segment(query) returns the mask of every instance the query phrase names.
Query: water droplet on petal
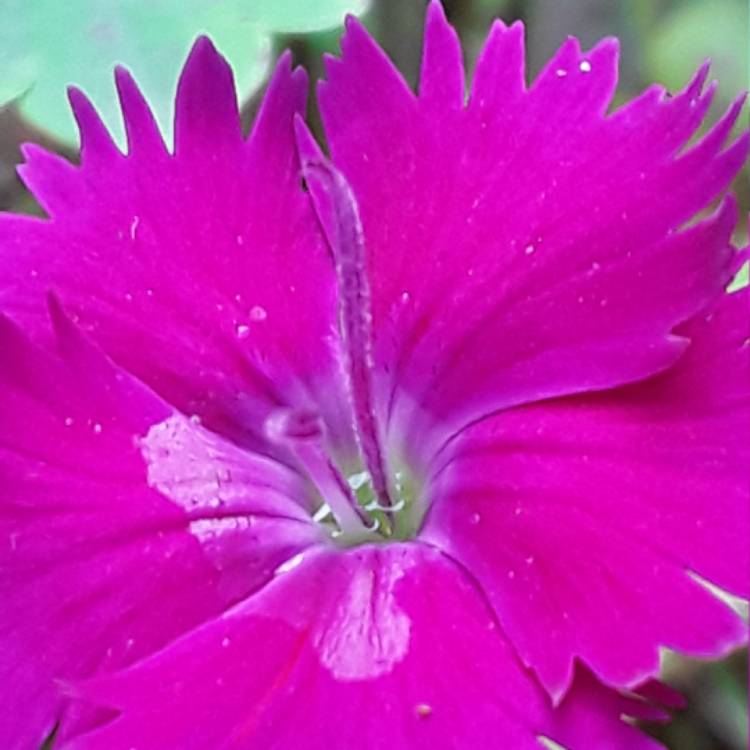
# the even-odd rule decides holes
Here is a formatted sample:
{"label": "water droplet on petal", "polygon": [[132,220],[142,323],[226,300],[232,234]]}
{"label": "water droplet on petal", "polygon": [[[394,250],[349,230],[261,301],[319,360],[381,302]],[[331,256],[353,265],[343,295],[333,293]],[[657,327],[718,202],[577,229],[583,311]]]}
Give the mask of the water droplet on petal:
{"label": "water droplet on petal", "polygon": [[64,420],[64,424],[67,428],[68,427],[72,426],[74,423],[74,419],[71,417],[66,417]]}
{"label": "water droplet on petal", "polygon": [[266,309],[261,306],[257,305],[252,307],[250,311],[250,319],[258,322],[266,320],[268,316]]}
{"label": "water droplet on petal", "polygon": [[433,712],[432,707],[428,704],[418,704],[415,708],[415,712],[420,719],[425,719],[431,716]]}
{"label": "water droplet on petal", "polygon": [[250,329],[248,325],[242,324],[238,324],[235,329],[237,337],[241,340],[247,338],[250,333]]}
{"label": "water droplet on petal", "polygon": [[558,77],[562,78],[567,76],[567,71],[563,69],[557,69],[555,72]]}
{"label": "water droplet on petal", "polygon": [[582,73],[587,73],[591,72],[592,68],[590,61],[586,60],[582,60],[579,65],[579,68]]}
{"label": "water droplet on petal", "polygon": [[101,434],[103,429],[102,425],[99,423],[94,423],[92,427],[93,432],[96,434]]}
{"label": "water droplet on petal", "polygon": [[481,516],[480,514],[475,512],[470,515],[469,519],[470,523],[474,524],[474,525],[478,524],[481,520]]}
{"label": "water droplet on petal", "polygon": [[229,637],[224,637],[221,642],[221,646],[225,648],[229,647],[231,641]]}
{"label": "water droplet on petal", "polygon": [[536,249],[534,245],[530,244],[525,247],[524,251],[526,255],[530,255],[534,253]]}

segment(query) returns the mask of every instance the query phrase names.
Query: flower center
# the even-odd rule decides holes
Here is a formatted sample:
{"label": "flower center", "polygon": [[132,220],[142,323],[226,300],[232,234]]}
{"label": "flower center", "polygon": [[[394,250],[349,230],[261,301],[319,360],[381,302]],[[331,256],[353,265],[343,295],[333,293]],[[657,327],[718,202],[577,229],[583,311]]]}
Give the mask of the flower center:
{"label": "flower center", "polygon": [[330,533],[332,539],[342,546],[353,546],[366,543],[405,540],[415,537],[421,525],[425,510],[418,501],[419,490],[416,478],[405,468],[395,471],[390,485],[389,505],[382,504],[369,471],[365,469],[345,475],[330,457],[326,444],[324,423],[316,412],[289,409],[273,412],[266,422],[266,433],[274,442],[287,446],[294,454],[317,492],[316,509],[312,517]]}
{"label": "flower center", "polygon": [[351,419],[361,463],[358,471],[347,476],[330,458],[326,449],[325,427],[319,415],[313,412],[281,410],[271,415],[265,427],[270,439],[290,447],[320,495],[320,504],[313,518],[329,529],[333,538],[345,545],[361,544],[365,542],[408,539],[416,535],[423,516],[418,503],[415,480],[405,468],[394,471],[388,466],[374,407],[372,371],[372,317],[364,238],[356,201],[346,179],[323,156],[303,161],[303,174],[335,262],[338,284],[339,322],[345,360]]}

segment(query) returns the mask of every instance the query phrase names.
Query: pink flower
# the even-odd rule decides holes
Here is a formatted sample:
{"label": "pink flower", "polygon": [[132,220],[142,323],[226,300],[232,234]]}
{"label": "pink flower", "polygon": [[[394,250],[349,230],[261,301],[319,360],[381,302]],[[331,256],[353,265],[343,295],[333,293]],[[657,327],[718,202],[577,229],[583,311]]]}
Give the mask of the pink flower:
{"label": "pink flower", "polygon": [[524,84],[522,27],[493,26],[465,101],[460,48],[436,1],[429,8],[420,93],[415,96],[359,24],[349,22],[341,60],[330,60],[320,98],[333,165],[325,159],[300,120],[307,79],[282,56],[249,139],[242,138],[231,72],[206,39],[198,40],[183,71],[176,102],[175,154],[167,152],[147,105],[126,72],[116,74],[128,137],[128,155],[120,154],[85,97],[70,93],[82,140],[82,167],[29,145],[21,175],[50,215],[48,220],[6,215],[0,220],[0,389],[0,672],[4,687],[0,745],[11,750],[33,748],[59,723],[58,739],[67,750],[206,750],[539,748],[543,736],[575,750],[644,750],[658,746],[620,717],[659,718],[677,698],[655,681],[660,647],[715,658],[747,640],[743,622],[704,586],[705,580],[735,595],[748,596],[748,294],[723,292],[745,256],[730,244],[737,210],[729,197],[702,221],[687,223],[725,190],[747,156],[747,134],[726,146],[740,101],[696,145],[685,146],[707,114],[713,88],[704,89],[706,70],[672,99],[656,87],[612,114],[605,114],[616,82],[616,44],[609,39],[586,54],[570,39],[529,88]]}

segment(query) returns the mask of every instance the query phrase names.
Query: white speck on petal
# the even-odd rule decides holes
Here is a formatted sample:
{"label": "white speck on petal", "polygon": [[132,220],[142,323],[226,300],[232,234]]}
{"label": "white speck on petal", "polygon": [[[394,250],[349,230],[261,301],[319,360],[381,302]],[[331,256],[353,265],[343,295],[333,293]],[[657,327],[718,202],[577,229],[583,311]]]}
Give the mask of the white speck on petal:
{"label": "white speck on petal", "polygon": [[582,60],[579,65],[580,72],[587,73],[591,72],[592,68],[590,61],[586,60]]}
{"label": "white speck on petal", "polygon": [[562,78],[567,76],[567,71],[563,69],[559,68],[555,72],[558,77]]}
{"label": "white speck on petal", "polygon": [[236,327],[236,335],[238,339],[242,340],[248,337],[250,333],[250,327],[244,324],[238,324]]}

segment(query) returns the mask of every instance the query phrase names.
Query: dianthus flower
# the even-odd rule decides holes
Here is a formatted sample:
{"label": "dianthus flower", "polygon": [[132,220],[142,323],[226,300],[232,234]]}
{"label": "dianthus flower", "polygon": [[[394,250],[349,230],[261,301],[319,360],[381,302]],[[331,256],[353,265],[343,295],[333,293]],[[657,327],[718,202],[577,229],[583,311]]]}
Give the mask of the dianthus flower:
{"label": "dianthus flower", "polygon": [[428,12],[419,95],[414,95],[358,22],[351,21],[319,94],[332,161],[327,161],[301,121],[307,78],[283,55],[249,137],[243,139],[231,72],[206,38],[196,42],[177,88],[174,151],[167,150],[146,103],[126,71],[115,74],[129,143],[120,153],[88,101],[73,89],[70,100],[81,131],[81,166],[29,145],[21,174],[49,217],[4,216],[0,221],[0,539],[1,747],[34,750],[53,729],[66,750],[537,749],[548,739],[573,750],[646,750],[659,746],[622,718],[657,718],[678,699],[657,680],[660,647],[715,658],[746,640],[744,623],[705,586],[748,595],[748,294],[724,292],[744,256],[731,245],[737,210],[729,197],[699,222],[692,218],[723,193],[747,156],[747,135],[726,146],[740,101],[702,139],[688,147],[712,100],[705,69],[676,97],[656,87],[608,115],[616,77],[617,43],[608,39],[586,54],[569,39],[529,87],[525,86],[522,27],[495,23],[482,52],[467,97],[458,39],[434,1]]}

